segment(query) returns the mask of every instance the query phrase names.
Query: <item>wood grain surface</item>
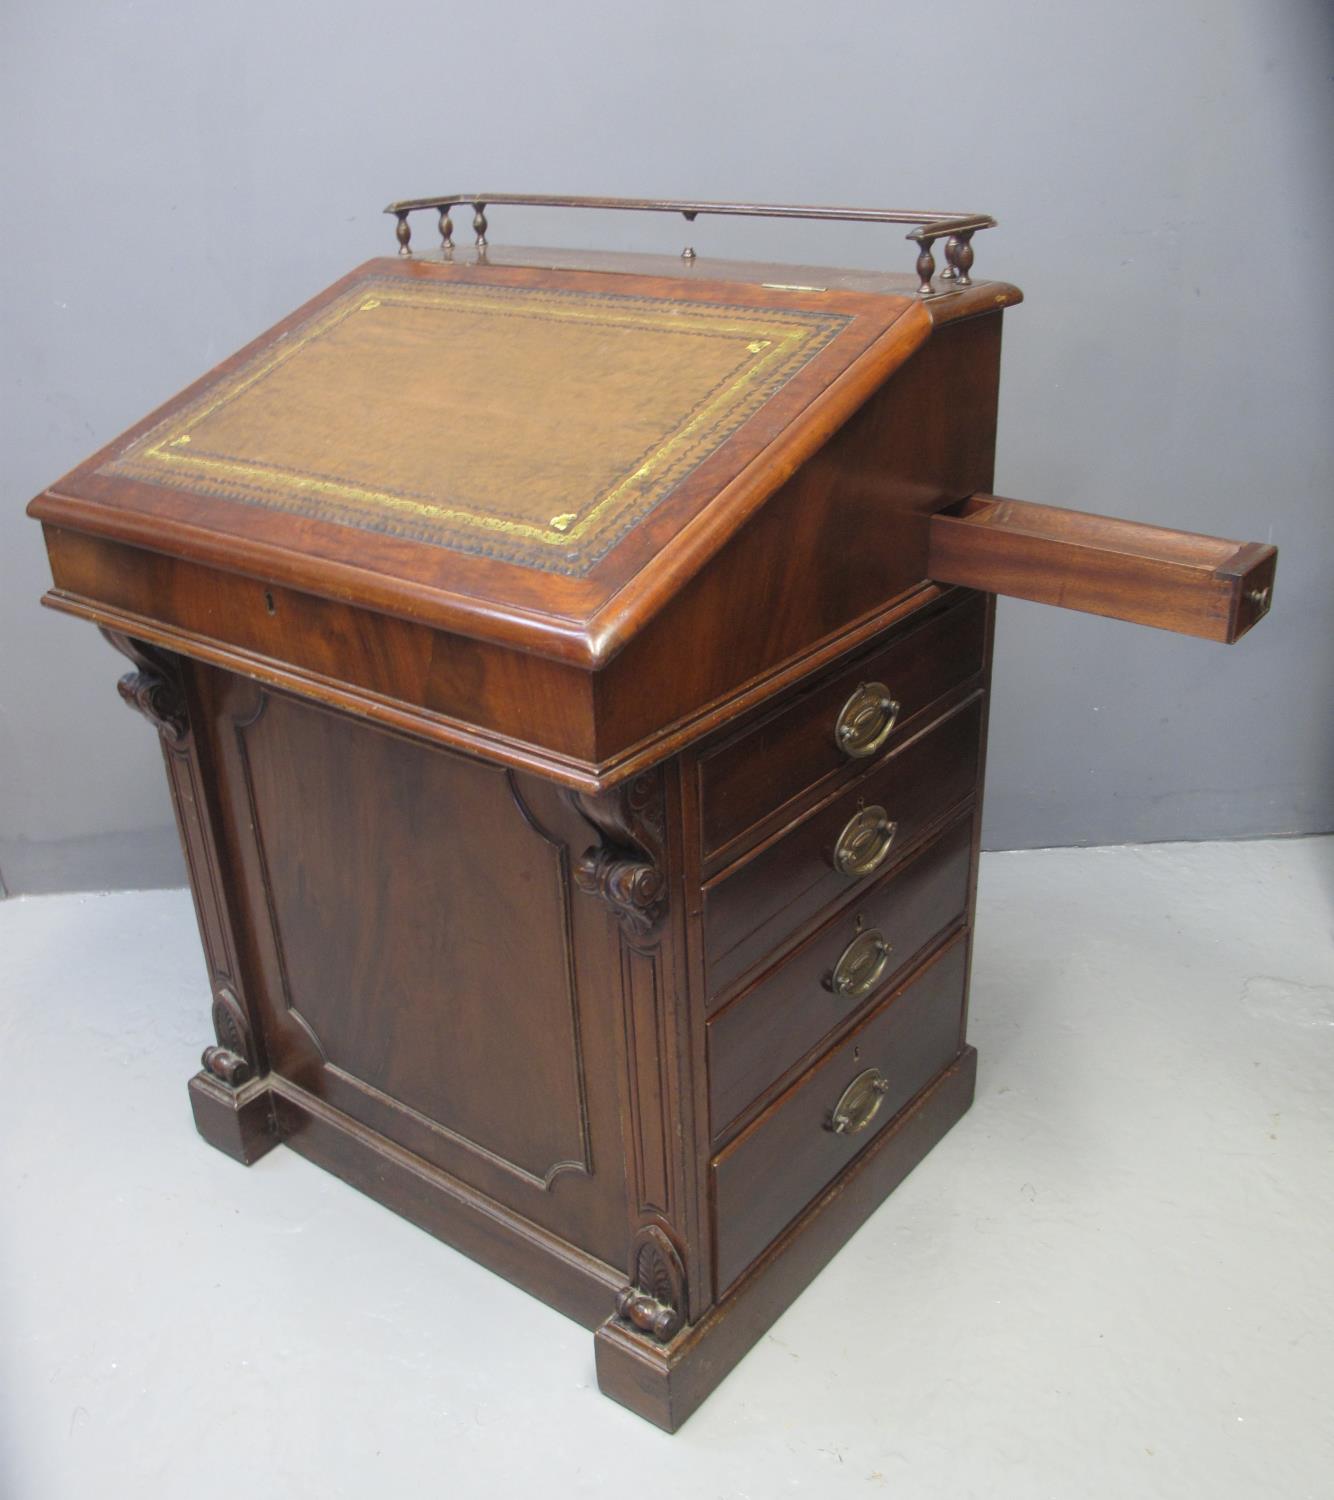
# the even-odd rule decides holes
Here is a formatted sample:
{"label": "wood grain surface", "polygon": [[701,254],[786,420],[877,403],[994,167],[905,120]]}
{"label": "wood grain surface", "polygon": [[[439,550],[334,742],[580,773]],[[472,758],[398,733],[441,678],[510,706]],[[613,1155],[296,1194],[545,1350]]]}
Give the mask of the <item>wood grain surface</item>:
{"label": "wood grain surface", "polygon": [[1265,616],[1272,602],[1277,549],[1269,545],[1239,542],[979,493],[969,498],[956,514],[940,513],[931,519],[929,570],[937,580],[1142,624],[1231,644]]}

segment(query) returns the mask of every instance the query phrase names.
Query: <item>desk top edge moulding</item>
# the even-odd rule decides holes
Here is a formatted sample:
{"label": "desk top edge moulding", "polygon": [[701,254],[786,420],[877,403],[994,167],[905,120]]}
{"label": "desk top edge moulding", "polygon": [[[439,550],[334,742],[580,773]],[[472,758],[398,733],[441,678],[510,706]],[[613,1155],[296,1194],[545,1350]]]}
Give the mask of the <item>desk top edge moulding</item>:
{"label": "desk top edge moulding", "polygon": [[[119,691],[158,731],[202,937],[213,1033],[189,1092],[204,1139],[245,1164],[283,1142],[591,1329],[601,1390],[667,1430],[678,1427],[971,1103],[977,1057],[966,1037],[995,596],[1004,594],[1232,643],[1271,607],[1275,549],[996,496],[992,485],[1003,313],[1021,293],[973,275],[983,214],[477,192],[390,203],[396,252],[361,264],[35,498],[54,578],[46,605],[93,622],[132,666]],[[910,274],[657,255],[492,246],[488,212],[500,208],[852,221],[904,234]],[[426,215],[439,241],[423,251],[411,233]],[[470,219],[473,244],[456,244],[454,214]]]}

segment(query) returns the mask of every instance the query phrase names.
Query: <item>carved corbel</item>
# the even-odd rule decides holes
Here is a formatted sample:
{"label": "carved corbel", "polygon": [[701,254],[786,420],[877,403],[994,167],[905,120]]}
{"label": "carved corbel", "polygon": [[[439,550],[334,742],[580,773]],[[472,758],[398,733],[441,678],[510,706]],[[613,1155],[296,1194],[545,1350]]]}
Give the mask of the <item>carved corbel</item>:
{"label": "carved corbel", "polygon": [[647,1225],[636,1236],[631,1263],[631,1284],[621,1290],[616,1301],[617,1315],[633,1327],[664,1343],[670,1341],[683,1325],[687,1306],[685,1270],[681,1257],[665,1231],[657,1225]]}
{"label": "carved corbel", "polygon": [[185,698],[178,667],[172,655],[123,634],[103,629],[102,634],[112,646],[134,663],[137,669],[119,679],[118,690],[122,699],[151,722],[170,746],[182,746],[189,737],[189,724]]}
{"label": "carved corbel", "polygon": [[610,904],[628,935],[640,940],[656,931],[666,911],[667,892],[663,866],[665,816],[661,776],[655,771],[634,778],[612,792],[601,796],[573,793],[575,806],[603,837],[600,844],[589,848],[575,864],[574,877],[581,890]]}

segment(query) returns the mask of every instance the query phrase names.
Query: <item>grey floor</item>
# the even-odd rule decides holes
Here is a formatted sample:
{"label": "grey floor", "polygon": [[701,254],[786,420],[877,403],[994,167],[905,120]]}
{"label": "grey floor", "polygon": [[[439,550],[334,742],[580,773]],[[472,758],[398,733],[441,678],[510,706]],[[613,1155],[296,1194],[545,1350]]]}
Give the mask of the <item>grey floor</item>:
{"label": "grey floor", "polygon": [[175,892],[0,902],[0,1491],[5,1497],[444,1496],[523,1495],[1024,1497],[1334,1497],[1334,839],[1001,854],[984,859],[972,1015],[982,1066],[976,1106],[674,1439],[658,1433],[596,1394],[590,1336],[283,1149],[246,1171],[203,1146],[191,1126],[184,1087],[205,1037],[202,971],[188,898]]}

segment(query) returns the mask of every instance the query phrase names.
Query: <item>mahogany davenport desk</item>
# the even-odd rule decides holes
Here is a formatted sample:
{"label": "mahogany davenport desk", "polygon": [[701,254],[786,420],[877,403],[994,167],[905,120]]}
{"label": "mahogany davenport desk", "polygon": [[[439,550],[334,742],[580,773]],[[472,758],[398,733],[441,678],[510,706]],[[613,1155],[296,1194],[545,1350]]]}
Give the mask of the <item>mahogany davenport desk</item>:
{"label": "mahogany davenport desk", "polygon": [[[356,269],[34,500],[55,577],[48,605],[94,621],[135,666],[119,690],[159,728],[207,960],[215,1037],[189,1090],[202,1136],[246,1164],[283,1142],[596,1331],[601,1389],[664,1428],[676,1428],[972,1101],[975,1063],[965,1027],[994,595],[1001,591],[1231,641],[1268,608],[1274,551],[991,497],[1002,312],[1020,293],[970,277],[977,217],[917,221],[918,279],[801,268],[451,247],[453,198],[395,205],[401,254]],[[445,248],[413,256],[407,216],[418,207],[439,213]],[[735,205],[640,205],[696,213]]]}

